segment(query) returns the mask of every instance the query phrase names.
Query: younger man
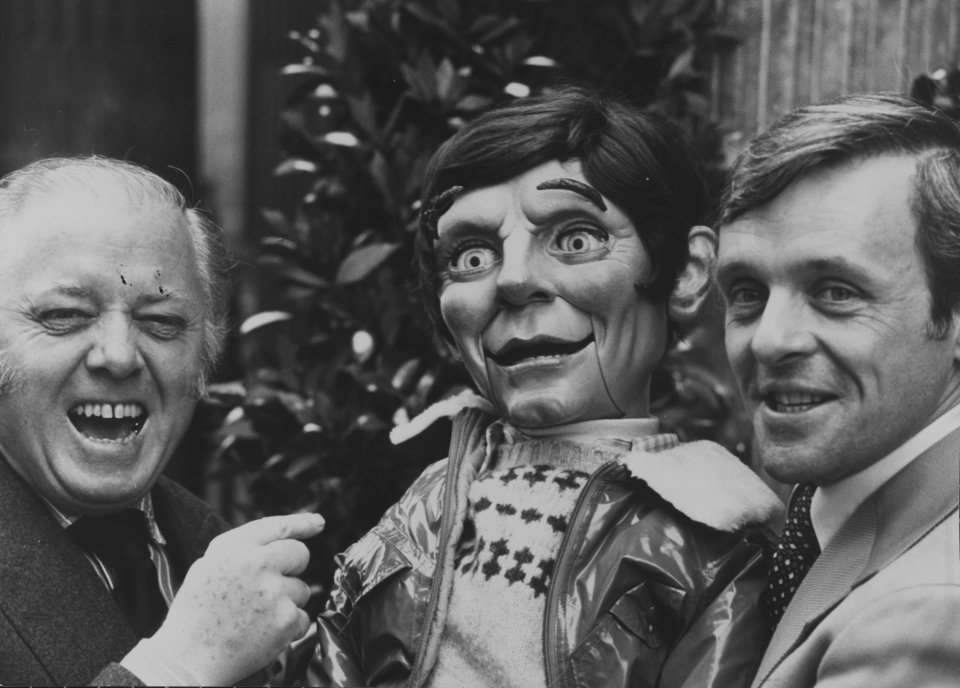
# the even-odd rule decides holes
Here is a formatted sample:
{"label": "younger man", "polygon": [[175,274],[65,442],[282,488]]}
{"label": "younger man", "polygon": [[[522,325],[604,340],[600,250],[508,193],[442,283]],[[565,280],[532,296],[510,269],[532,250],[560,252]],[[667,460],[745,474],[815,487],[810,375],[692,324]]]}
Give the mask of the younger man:
{"label": "younger man", "polygon": [[757,685],[800,688],[816,686],[926,687],[955,686],[960,678],[960,524],[957,513],[960,476],[960,125],[943,114],[896,95],[860,95],[796,109],[752,142],[735,167],[723,212],[717,279],[727,304],[726,346],[747,407],[753,416],[757,449],[766,471],[783,482],[799,483],[770,576],[771,612],[779,622],[757,677]]}

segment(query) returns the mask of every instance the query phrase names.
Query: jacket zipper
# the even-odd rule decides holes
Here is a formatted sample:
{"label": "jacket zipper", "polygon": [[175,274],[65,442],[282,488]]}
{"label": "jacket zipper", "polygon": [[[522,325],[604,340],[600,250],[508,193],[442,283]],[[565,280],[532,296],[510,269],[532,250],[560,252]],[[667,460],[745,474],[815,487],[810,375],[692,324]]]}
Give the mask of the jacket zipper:
{"label": "jacket zipper", "polygon": [[[559,688],[561,656],[559,656],[558,629],[557,625],[561,594],[566,589],[573,566],[572,558],[567,555],[575,533],[579,533],[582,512],[587,508],[588,502],[592,500],[595,485],[609,473],[619,468],[619,464],[613,462],[600,467],[587,481],[572,511],[569,525],[558,551],[556,568],[547,595],[543,631],[543,648],[546,683],[547,688]],[[578,538],[577,546],[582,543],[582,538]]]}
{"label": "jacket zipper", "polygon": [[441,535],[438,547],[435,572],[431,584],[430,596],[424,619],[425,629],[419,645],[413,670],[407,683],[408,688],[418,688],[422,683],[421,675],[425,658],[425,652],[431,633],[435,631],[434,617],[439,603],[440,594],[443,584],[441,568],[453,527],[453,514],[456,508],[456,499],[445,498],[450,495],[456,496],[457,477],[460,473],[467,453],[463,438],[469,435],[471,427],[479,421],[474,417],[474,422],[463,428],[451,442],[450,463],[446,476],[444,510],[441,519]]}

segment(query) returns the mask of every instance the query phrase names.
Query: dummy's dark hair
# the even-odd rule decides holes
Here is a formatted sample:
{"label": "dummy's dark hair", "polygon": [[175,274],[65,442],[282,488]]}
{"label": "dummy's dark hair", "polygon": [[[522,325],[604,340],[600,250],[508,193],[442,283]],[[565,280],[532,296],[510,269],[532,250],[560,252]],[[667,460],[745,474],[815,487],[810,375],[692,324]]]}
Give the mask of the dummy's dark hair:
{"label": "dummy's dark hair", "polygon": [[421,213],[417,247],[421,293],[429,316],[445,340],[453,341],[440,315],[439,296],[440,280],[434,252],[437,219],[445,209],[442,194],[455,186],[467,191],[504,183],[546,162],[579,160],[587,181],[628,215],[653,261],[656,278],[645,286],[648,297],[666,301],[688,259],[688,230],[708,220],[710,205],[706,185],[683,132],[660,116],[643,111],[621,99],[585,87],[569,86],[539,96],[522,99],[485,113],[462,128],[439,148],[426,167],[421,202]]}
{"label": "dummy's dark hair", "polygon": [[910,198],[911,208],[917,222],[917,245],[925,264],[927,284],[931,294],[931,337],[945,336],[952,316],[960,310],[960,125],[942,112],[900,95],[888,94],[848,95],[826,103],[802,107],[788,114],[759,136],[741,153],[732,170],[721,205],[720,226],[730,223],[742,215],[771,201],[796,180],[812,172],[833,168],[852,161],[886,155],[913,156],[916,160]]}

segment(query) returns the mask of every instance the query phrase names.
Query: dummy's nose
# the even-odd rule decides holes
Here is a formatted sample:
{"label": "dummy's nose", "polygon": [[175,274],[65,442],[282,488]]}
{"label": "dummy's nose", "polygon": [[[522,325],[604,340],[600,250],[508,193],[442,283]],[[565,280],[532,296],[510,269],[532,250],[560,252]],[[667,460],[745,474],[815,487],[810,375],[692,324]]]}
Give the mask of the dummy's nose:
{"label": "dummy's nose", "polygon": [[497,277],[496,290],[497,303],[502,307],[511,306],[521,306],[534,301],[549,301],[555,297],[555,290],[537,253],[534,238],[530,233],[524,230],[514,230],[503,242],[501,264]]}
{"label": "dummy's nose", "polygon": [[120,313],[107,313],[102,315],[93,331],[93,341],[87,354],[86,364],[92,370],[105,371],[113,377],[120,379],[127,377],[143,368],[144,363],[137,341],[137,335],[128,316]]}

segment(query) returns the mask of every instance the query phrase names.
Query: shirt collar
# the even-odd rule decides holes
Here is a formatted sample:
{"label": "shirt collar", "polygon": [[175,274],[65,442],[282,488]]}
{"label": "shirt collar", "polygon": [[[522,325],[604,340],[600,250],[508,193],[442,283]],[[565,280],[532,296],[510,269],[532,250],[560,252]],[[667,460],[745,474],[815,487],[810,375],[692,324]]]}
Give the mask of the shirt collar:
{"label": "shirt collar", "polygon": [[[151,539],[156,543],[160,545],[166,545],[166,541],[161,532],[155,518],[151,494],[148,492],[139,502],[130,507],[143,512],[148,528]],[[59,524],[64,528],[66,528],[78,520],[81,516],[65,514],[45,498],[41,498]]]}
{"label": "shirt collar", "polygon": [[830,542],[841,526],[866,499],[897,473],[935,444],[960,426],[960,404],[947,411],[886,456],[863,470],[827,486],[818,488],[814,494],[811,505],[811,518],[815,533],[822,549]]}

